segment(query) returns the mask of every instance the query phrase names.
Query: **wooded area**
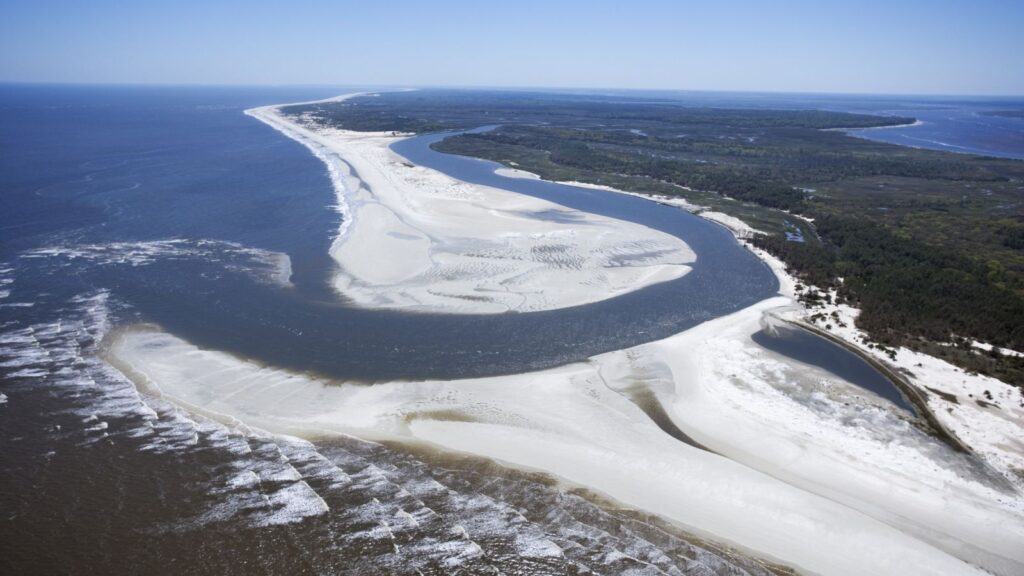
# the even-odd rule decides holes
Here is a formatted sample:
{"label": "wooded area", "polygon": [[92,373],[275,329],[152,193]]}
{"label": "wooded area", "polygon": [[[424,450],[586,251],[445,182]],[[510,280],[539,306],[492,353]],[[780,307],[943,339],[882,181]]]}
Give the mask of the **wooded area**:
{"label": "wooded area", "polygon": [[333,104],[292,107],[288,112],[347,129],[417,132],[499,125],[490,132],[453,136],[434,146],[443,151],[491,159],[553,179],[585,181],[644,193],[673,194],[739,217],[767,233],[753,239],[757,245],[780,257],[806,283],[838,289],[840,296],[863,310],[857,325],[885,346],[904,345],[942,356],[968,369],[1024,385],[1024,359],[974,350],[969,339],[1024,351],[1024,162],[907,148],[855,138],[835,129],[903,124],[914,119],[815,111],[733,110],[685,107],[678,103],[573,95],[456,91],[385,94]]}

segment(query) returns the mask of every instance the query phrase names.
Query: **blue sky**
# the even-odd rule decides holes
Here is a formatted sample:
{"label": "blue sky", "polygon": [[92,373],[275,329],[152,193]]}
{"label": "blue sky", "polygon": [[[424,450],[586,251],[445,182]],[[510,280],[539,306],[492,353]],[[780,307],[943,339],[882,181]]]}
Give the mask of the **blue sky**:
{"label": "blue sky", "polygon": [[583,0],[433,1],[216,1],[3,0],[0,4],[0,81],[45,82],[143,83],[521,86],[938,94],[1024,94],[1024,0],[753,1]]}

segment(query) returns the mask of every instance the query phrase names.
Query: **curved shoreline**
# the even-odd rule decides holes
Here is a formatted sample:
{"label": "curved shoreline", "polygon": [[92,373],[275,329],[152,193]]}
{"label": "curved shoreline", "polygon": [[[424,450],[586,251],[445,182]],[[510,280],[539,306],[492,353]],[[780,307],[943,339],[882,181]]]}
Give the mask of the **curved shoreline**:
{"label": "curved shoreline", "polygon": [[[67,456],[85,454],[90,487],[69,477],[86,495],[120,494],[133,483],[147,495],[164,480],[201,479],[199,498],[160,499],[212,517],[226,497],[239,502],[233,521],[192,536],[228,534],[248,552],[253,542],[276,560],[274,543],[297,535],[314,562],[355,539],[355,554],[380,545],[401,566],[421,545],[453,560],[457,552],[436,542],[469,545],[484,536],[478,507],[427,533],[411,529],[429,508],[406,506],[408,492],[392,491],[378,502],[359,471],[395,462],[378,458],[345,464],[330,450],[340,432],[394,438],[405,446],[474,455],[585,487],[630,510],[648,510],[714,540],[815,573],[970,573],[979,565],[994,573],[1017,574],[1023,568],[1020,495],[994,492],[959,465],[963,459],[849,384],[830,380],[826,373],[751,347],[749,335],[773,308],[789,304],[792,298],[759,299],[767,283],[742,293],[729,284],[755,281],[766,266],[713,223],[686,214],[681,225],[710,230],[707,243],[727,247],[702,258],[717,266],[698,266],[686,277],[602,303],[544,313],[446,316],[360,310],[336,303],[331,292],[310,295],[301,268],[331,269],[326,236],[338,229],[321,164],[306,151],[231,108],[225,111],[243,128],[228,144],[243,152],[241,165],[210,159],[218,170],[281,162],[268,172],[298,176],[273,181],[275,187],[241,187],[224,208],[243,215],[238,233],[246,244],[274,243],[297,262],[297,290],[248,278],[252,268],[206,258],[159,260],[142,270],[123,263],[105,273],[78,258],[73,268],[34,258],[12,263],[12,299],[33,299],[37,308],[1,335],[13,342],[9,355],[28,362],[5,408],[14,421],[36,412],[26,400],[36,394],[46,409],[28,423],[26,440],[40,448],[34,458],[66,469]],[[517,502],[538,502],[539,515],[563,516],[536,491],[519,490],[519,500],[494,497],[514,525],[528,515]],[[378,513],[353,524],[349,498],[323,485],[337,481],[358,491]],[[123,357],[139,388],[104,363],[94,343],[106,334]],[[167,332],[106,329],[157,314],[162,310]],[[634,546],[592,547],[590,537],[581,546],[607,557],[647,560]],[[137,524],[123,526],[137,534],[150,533],[161,516],[145,514],[147,498],[131,499],[140,504]],[[395,489],[424,484],[413,460]],[[184,405],[215,415],[236,414],[227,426],[189,414]],[[270,518],[292,522],[292,528],[237,530]],[[88,532],[102,504],[70,519]],[[201,207],[174,222],[189,224],[207,214],[196,196],[182,199]],[[281,225],[262,230],[260,216],[281,209]],[[84,285],[110,287],[94,297],[69,299]],[[44,512],[59,512],[61,498],[37,497]],[[180,549],[154,547],[155,564]],[[173,322],[196,322],[195,340]],[[215,211],[207,229],[228,230]],[[518,539],[501,541],[504,550],[523,551]],[[578,550],[571,525],[564,551]],[[478,478],[489,485],[499,484],[487,469]],[[286,435],[291,432],[321,441],[314,445]],[[980,407],[963,396],[957,410]],[[706,453],[685,444],[705,440]],[[734,272],[715,275],[711,268],[728,266]],[[375,385],[345,377],[366,374]],[[678,568],[696,570],[686,555]],[[101,240],[127,230],[113,226]],[[539,547],[553,559],[559,547]],[[97,442],[90,456],[82,441]],[[679,547],[660,550],[679,558]],[[713,290],[699,291],[702,276]],[[549,370],[520,373],[537,365]]]}
{"label": "curved shoreline", "polygon": [[[342,217],[342,225],[329,253],[339,265],[333,285],[340,294],[360,307],[454,314],[485,314],[553,310],[605,300],[688,274],[696,255],[683,241],[641,225],[580,211],[571,211],[558,204],[498,188],[463,182],[441,172],[404,162],[390,147],[408,136],[391,133],[353,132],[322,127],[284,116],[280,111],[291,103],[245,111],[307,147],[327,165]],[[359,94],[352,94],[327,100],[335,103]]]}
{"label": "curved shoreline", "polygon": [[908,133],[898,133],[899,139],[889,139],[872,136],[871,132],[883,132],[887,130],[912,128],[935,123],[933,121],[917,120],[912,123],[899,125],[844,129],[835,129],[843,132],[851,137],[872,142],[897,146],[918,150],[941,152],[1004,160],[1024,160],[1020,151],[993,150],[913,136]]}
{"label": "curved shoreline", "polygon": [[[915,409],[918,425],[959,452],[974,456],[978,464],[986,469],[995,481],[1013,490],[1013,483],[1007,483],[1003,475],[1007,469],[997,470],[953,430],[936,412],[935,408],[929,404],[928,396],[919,384],[913,383],[898,370],[910,370],[906,363],[897,368],[892,367],[888,362],[846,338],[824,329],[803,318],[808,311],[796,303],[793,287],[802,282],[788,273],[784,264],[765,252],[745,243],[748,248],[773,271],[783,288],[781,292],[792,300],[795,306],[799,306],[802,313],[776,316],[782,321],[817,335],[857,356],[885,378]],[[744,241],[756,231],[737,219],[716,213],[710,213],[682,199],[648,195],[625,191],[607,186],[567,181],[565,184],[609,191],[641,198],[688,211],[726,228],[740,241]],[[539,175],[519,169],[506,167],[498,170],[504,177],[542,180]],[[917,120],[913,123],[883,128],[922,125],[923,121]]]}
{"label": "curved shoreline", "polygon": [[[540,372],[472,380],[389,382],[368,386],[319,381],[301,375],[259,367],[214,351],[200,350],[169,335],[154,332],[117,335],[109,350],[137,379],[140,374],[167,399],[185,406],[194,405],[269,432],[317,438],[339,433],[377,440],[424,442],[443,450],[475,454],[528,470],[541,470],[639,509],[656,512],[698,534],[819,573],[858,573],[877,560],[876,569],[901,567],[902,573],[928,573],[927,566],[960,572],[968,569],[944,555],[953,552],[987,563],[988,555],[1012,559],[1013,514],[983,497],[952,498],[961,491],[990,490],[959,479],[950,470],[929,482],[920,474],[932,464],[931,456],[910,461],[900,445],[879,444],[870,436],[815,417],[800,416],[801,404],[760,396],[737,402],[721,378],[745,365],[714,350],[734,350],[746,333],[758,330],[761,314],[786,303],[780,297],[661,341]],[[670,422],[705,449],[694,448],[673,437],[635,403],[635,391],[646,391],[663,405]],[[745,439],[749,436],[777,442],[810,442],[799,461],[781,465],[767,447]],[[779,434],[793,426],[792,416],[818,432],[813,439]],[[951,527],[933,524],[935,515],[957,510],[965,520]],[[878,554],[873,561],[843,555],[863,545]],[[867,469],[878,477],[885,489],[858,481]],[[942,527],[946,535],[937,540],[920,526]],[[883,451],[870,461],[860,461],[864,449]],[[747,423],[743,410],[754,410],[760,421]],[[949,501],[941,508],[931,505],[939,494]],[[714,496],[728,485],[728,498]],[[810,519],[828,517],[827,527]],[[771,536],[780,532],[788,534],[782,542]],[[841,395],[837,406],[854,398]],[[636,471],[643,471],[644,482],[637,482]]]}
{"label": "curved shoreline", "polygon": [[848,133],[852,131],[870,131],[913,127],[923,125],[927,123],[919,119],[915,119],[913,122],[894,125],[876,126],[872,126],[856,128],[825,128],[820,131],[832,131]]}
{"label": "curved shoreline", "polygon": [[[987,566],[1017,566],[1024,561],[1012,544],[1021,525],[1011,506],[994,501],[989,488],[957,476],[959,469],[931,469],[940,462],[927,440],[905,430],[875,402],[839,385],[831,391],[824,413],[798,389],[781,393],[774,387],[808,369],[750,347],[748,336],[769,309],[792,302],[792,295],[763,301],[666,338],[538,372],[490,378],[382,382],[370,387],[325,382],[278,370],[267,370],[211,350],[203,350],[166,334],[144,334],[116,341],[113,352],[181,404],[201,406],[275,432],[289,434],[349,433],[425,442],[443,449],[477,454],[528,469],[542,470],[640,509],[655,511],[698,532],[814,572],[841,573],[896,570],[913,573],[972,571],[965,561]],[[718,453],[695,450],[664,430],[629,397],[641,389],[659,401],[680,433]],[[874,417],[882,430],[897,437],[880,443],[870,427],[849,428],[830,420],[853,401],[850,418]],[[791,292],[790,279],[770,260],[755,252],[777,275],[785,293]],[[964,519],[954,526],[935,521],[952,510]]]}

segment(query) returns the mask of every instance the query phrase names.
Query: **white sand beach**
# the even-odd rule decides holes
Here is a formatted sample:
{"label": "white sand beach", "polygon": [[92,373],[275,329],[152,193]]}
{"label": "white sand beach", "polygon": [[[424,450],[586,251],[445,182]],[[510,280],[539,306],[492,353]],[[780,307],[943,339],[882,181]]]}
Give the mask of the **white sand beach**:
{"label": "white sand beach", "polygon": [[[780,295],[668,338],[556,368],[524,374],[452,381],[393,381],[370,385],[322,379],[263,366],[216,350],[206,350],[151,326],[115,332],[107,342],[109,361],[148,393],[243,430],[253,429],[314,440],[339,434],[417,444],[490,458],[514,467],[545,472],[571,485],[587,487],[627,507],[652,512],[692,532],[811,574],[1024,574],[1024,448],[1019,439],[1024,426],[1024,401],[1019,390],[978,375],[969,375],[937,359],[899,349],[894,360],[865,345],[853,322],[857,310],[839,305],[824,310],[844,321],[826,329],[859,350],[891,365],[921,390],[937,419],[977,456],[965,455],[921,429],[908,414],[882,398],[820,368],[771,352],[752,341],[752,335],[785,319],[810,321],[810,312],[795,303],[796,283],[777,259],[756,250],[780,278]],[[522,214],[561,208],[512,194],[463,184],[428,170],[408,166],[386,148],[396,137],[281,126],[271,108],[251,112],[304,143],[328,163],[353,214],[332,252],[342,269],[337,284],[340,292],[366,306],[465,312],[544,309],[604,298],[682,273],[694,257],[680,242],[634,225],[595,218],[575,237],[563,227]],[[548,262],[513,260],[557,238],[579,262],[569,273]],[[602,267],[608,255],[625,253],[644,262],[613,280]],[[713,215],[740,237],[753,232],[742,222]],[[467,256],[467,246],[493,248],[487,257]],[[651,406],[662,409],[669,422],[654,422]],[[669,425],[704,448],[685,442],[665,428]],[[974,402],[983,389],[991,391],[992,401]],[[642,256],[664,248],[669,256]]]}
{"label": "white sand beach", "polygon": [[[160,331],[136,330],[119,333],[110,344],[112,361],[145,391],[231,424],[313,439],[341,433],[367,438],[427,443],[445,450],[476,454],[530,470],[542,470],[575,485],[588,487],[630,507],[653,512],[694,532],[817,574],[969,574],[977,571],[964,560],[1001,574],[1017,574],[1024,565],[1022,501],[1018,495],[1004,491],[957,458],[948,447],[913,427],[883,400],[821,370],[770,353],[749,340],[769,312],[790,303],[781,296],[658,342],[594,357],[588,361],[528,374],[454,381],[389,382],[370,385],[326,381],[250,363],[221,352],[201,349]],[[666,433],[632,399],[645,392],[655,396],[678,428],[719,454],[689,446]]]}
{"label": "white sand beach", "polygon": [[[662,340],[594,357],[587,361],[533,373],[453,381],[384,382],[371,385],[324,380],[258,365],[215,350],[203,350],[169,334],[145,327],[117,333],[109,342],[109,360],[148,393],[232,426],[316,440],[338,434],[419,444],[491,458],[515,467],[546,472],[572,485],[586,487],[629,507],[655,513],[690,531],[810,573],[972,574],[980,567],[996,574],[1018,574],[1024,567],[1024,506],[1018,440],[1024,418],[1019,391],[980,376],[969,376],[936,359],[900,350],[897,367],[916,359],[928,362],[911,383],[962,398],[946,411],[949,400],[930,392],[928,403],[946,427],[979,455],[979,463],[916,427],[907,415],[885,400],[819,368],[770,352],[753,342],[751,335],[781,318],[805,319],[809,312],[794,302],[795,281],[773,257],[759,253],[779,277],[781,295]],[[677,429],[713,453],[679,441],[653,422],[641,399],[654,398]],[[968,390],[983,385],[997,392],[995,406],[968,402]],[[848,328],[847,341],[856,341],[856,329]]]}
{"label": "white sand beach", "polygon": [[339,265],[334,287],[346,298],[364,307],[452,313],[493,313],[548,310],[598,301],[687,274],[696,256],[682,240],[640,225],[584,213],[549,202],[498,189],[461,182],[434,170],[409,164],[388,147],[408,135],[346,131],[295,122],[279,113],[278,107],[263,107],[246,112],[309,147],[329,168],[344,222],[330,252]]}

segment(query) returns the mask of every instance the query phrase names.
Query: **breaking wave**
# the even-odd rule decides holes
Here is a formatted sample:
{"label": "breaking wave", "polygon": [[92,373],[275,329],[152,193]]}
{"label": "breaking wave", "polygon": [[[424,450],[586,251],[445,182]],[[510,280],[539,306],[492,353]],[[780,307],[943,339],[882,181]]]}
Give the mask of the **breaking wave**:
{"label": "breaking wave", "polygon": [[[236,572],[253,560],[274,567],[283,537],[288,547],[297,546],[316,571],[353,574],[388,572],[397,574],[486,573],[552,574],[766,574],[770,570],[761,563],[694,538],[654,518],[615,509],[546,477],[509,470],[483,459],[445,455],[336,435],[313,442],[251,429],[238,422],[216,420],[193,414],[139,388],[101,358],[115,303],[107,290],[75,296],[56,309],[57,317],[46,321],[10,320],[0,330],[0,417],[7,440],[16,427],[44,427],[38,442],[4,443],[3,476],[18,477],[15,461],[33,461],[50,480],[39,483],[31,511],[15,505],[0,537],[20,546],[34,558],[18,565],[46,570],[89,554],[110,558],[111,566],[161,567],[169,558],[194,557],[195,566]],[[113,248],[109,246],[37,251],[37,255],[124,261],[143,266],[153,257],[195,256],[195,246],[171,242]],[[62,549],[43,551],[18,538],[30,517],[60,514],[72,525],[86,527]],[[108,536],[123,530],[152,534],[144,559],[118,548]],[[199,541],[234,560],[217,565],[210,555],[183,553]],[[74,476],[52,474],[66,459],[75,459]]]}

